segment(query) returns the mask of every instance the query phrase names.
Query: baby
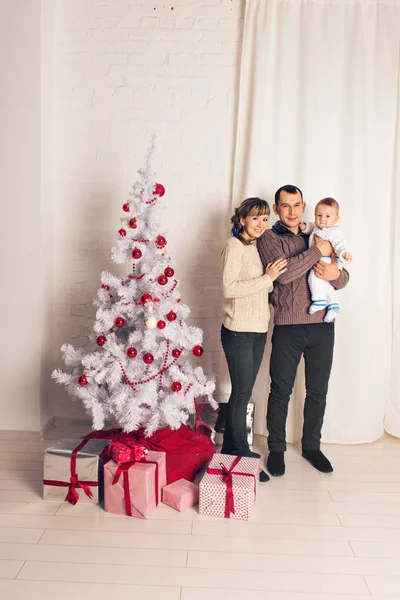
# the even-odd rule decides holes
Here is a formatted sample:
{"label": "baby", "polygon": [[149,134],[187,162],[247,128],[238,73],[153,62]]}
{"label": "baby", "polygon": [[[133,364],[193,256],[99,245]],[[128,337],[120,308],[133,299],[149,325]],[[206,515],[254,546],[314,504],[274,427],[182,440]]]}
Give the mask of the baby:
{"label": "baby", "polygon": [[[343,231],[339,228],[337,224],[339,220],[339,204],[335,199],[327,197],[321,200],[317,204],[314,212],[315,218],[315,223],[301,223],[300,228],[303,233],[310,233],[309,244],[311,248],[315,243],[315,235],[319,238],[330,242],[336,255],[339,269],[343,269],[343,263],[352,261],[352,254],[346,250],[346,245]],[[324,280],[317,277],[311,269],[308,279],[311,295],[312,303],[309,308],[309,314],[313,314],[322,309],[326,309],[325,322],[332,322],[338,314],[340,310],[340,306],[337,300],[337,293],[330,282]],[[331,263],[331,256],[327,257],[322,257],[321,260],[327,263]]]}

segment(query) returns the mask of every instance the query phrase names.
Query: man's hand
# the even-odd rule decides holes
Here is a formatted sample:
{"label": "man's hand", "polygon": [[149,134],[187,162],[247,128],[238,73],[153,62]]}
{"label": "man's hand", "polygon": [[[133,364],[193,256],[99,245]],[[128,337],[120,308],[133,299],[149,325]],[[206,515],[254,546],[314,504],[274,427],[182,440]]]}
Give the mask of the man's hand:
{"label": "man's hand", "polygon": [[313,268],[314,272],[317,277],[326,281],[333,281],[337,279],[340,275],[340,271],[337,265],[337,261],[334,252],[331,256],[332,261],[330,265],[320,260]]}
{"label": "man's hand", "polygon": [[329,241],[322,240],[316,236],[315,235],[315,239],[316,243],[315,244],[321,252],[323,256],[327,257],[331,255],[333,251],[333,248]]}

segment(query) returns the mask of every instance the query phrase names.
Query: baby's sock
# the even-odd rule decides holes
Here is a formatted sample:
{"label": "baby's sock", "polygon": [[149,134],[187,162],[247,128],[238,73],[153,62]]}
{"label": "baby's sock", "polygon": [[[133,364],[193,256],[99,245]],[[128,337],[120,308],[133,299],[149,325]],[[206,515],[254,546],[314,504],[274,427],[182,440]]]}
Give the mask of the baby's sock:
{"label": "baby's sock", "polygon": [[340,311],[340,307],[338,303],[332,303],[327,306],[327,310],[326,314],[324,318],[324,322],[329,323],[333,321],[338,315]]}
{"label": "baby's sock", "polygon": [[309,314],[313,314],[327,307],[327,301],[324,299],[319,300],[313,301],[308,310]]}

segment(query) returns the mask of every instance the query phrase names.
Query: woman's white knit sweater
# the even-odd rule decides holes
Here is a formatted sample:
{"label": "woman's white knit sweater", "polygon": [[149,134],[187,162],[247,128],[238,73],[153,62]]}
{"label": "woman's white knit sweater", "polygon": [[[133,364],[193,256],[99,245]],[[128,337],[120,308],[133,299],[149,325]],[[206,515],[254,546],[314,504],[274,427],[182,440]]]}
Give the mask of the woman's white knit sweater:
{"label": "woman's white knit sweater", "polygon": [[267,331],[270,317],[268,298],[268,293],[274,288],[270,277],[266,275],[258,253],[257,246],[252,244],[248,245],[243,244],[238,238],[232,237],[226,244],[221,254],[223,302],[222,306],[224,313],[223,323],[226,328],[235,331],[263,333]]}

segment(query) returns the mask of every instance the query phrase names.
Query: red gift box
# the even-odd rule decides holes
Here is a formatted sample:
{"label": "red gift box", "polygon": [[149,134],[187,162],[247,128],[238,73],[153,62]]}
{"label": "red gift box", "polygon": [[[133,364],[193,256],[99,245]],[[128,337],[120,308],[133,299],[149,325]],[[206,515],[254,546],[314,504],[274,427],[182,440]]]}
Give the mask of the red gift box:
{"label": "red gift box", "polygon": [[112,458],[114,462],[120,464],[129,463],[142,460],[148,453],[148,450],[142,445],[138,443],[132,443],[128,446],[122,443],[118,442],[111,442],[108,447],[108,455]]}

